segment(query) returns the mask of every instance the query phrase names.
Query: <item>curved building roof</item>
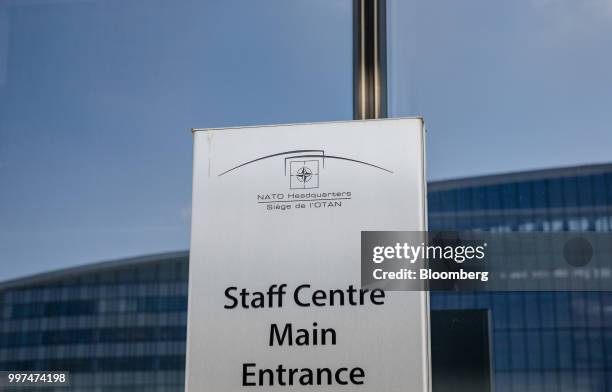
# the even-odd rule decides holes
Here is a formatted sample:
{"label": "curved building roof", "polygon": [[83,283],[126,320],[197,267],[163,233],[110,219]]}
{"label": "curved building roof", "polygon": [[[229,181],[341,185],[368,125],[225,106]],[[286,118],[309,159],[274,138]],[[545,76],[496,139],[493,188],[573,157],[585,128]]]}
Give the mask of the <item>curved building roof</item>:
{"label": "curved building roof", "polygon": [[530,181],[567,177],[593,175],[612,172],[612,163],[605,163],[603,164],[597,164],[546,169],[488,175],[447,180],[428,182],[428,191],[440,191],[459,188],[517,182]]}
{"label": "curved building roof", "polygon": [[150,264],[158,262],[183,261],[187,261],[189,253],[188,251],[171,252],[105,261],[88,264],[51,271],[20,278],[14,279],[0,283],[0,291],[17,288],[24,286],[30,286],[51,283],[69,278],[86,274],[100,272],[113,269],[121,269],[146,264]]}

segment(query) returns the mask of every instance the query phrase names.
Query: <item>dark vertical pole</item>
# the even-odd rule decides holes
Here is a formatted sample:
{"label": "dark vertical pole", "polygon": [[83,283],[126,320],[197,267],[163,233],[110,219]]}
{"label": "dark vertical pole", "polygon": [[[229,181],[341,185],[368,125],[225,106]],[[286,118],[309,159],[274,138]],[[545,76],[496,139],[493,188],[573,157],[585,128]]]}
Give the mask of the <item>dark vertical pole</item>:
{"label": "dark vertical pole", "polygon": [[354,119],[371,119],[387,117],[386,43],[386,0],[353,0],[353,73]]}

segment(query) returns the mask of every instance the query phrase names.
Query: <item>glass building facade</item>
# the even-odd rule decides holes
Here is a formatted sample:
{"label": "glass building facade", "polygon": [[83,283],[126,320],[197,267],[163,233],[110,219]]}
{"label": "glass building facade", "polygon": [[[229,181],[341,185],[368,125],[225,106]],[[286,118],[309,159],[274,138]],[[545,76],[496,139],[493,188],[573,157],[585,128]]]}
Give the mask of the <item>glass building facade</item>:
{"label": "glass building facade", "polygon": [[[468,294],[432,293],[431,308],[435,310],[448,309],[491,309],[492,354],[495,390],[499,392],[550,391],[612,391],[612,292],[495,292]],[[608,232],[612,230],[612,164],[539,171],[430,183],[428,189],[429,227],[433,230],[484,230],[497,232],[568,231],[589,231]]]}
{"label": "glass building facade", "polygon": [[[188,252],[181,252],[102,263],[39,275],[0,284],[0,370],[69,370],[73,375],[71,387],[56,389],[62,391],[181,391],[184,380],[188,266]],[[491,319],[494,384],[496,391],[612,391],[612,292],[496,292],[492,293],[432,293],[431,309],[490,309]],[[612,164],[608,164],[508,174],[429,183],[429,224],[431,229],[459,230],[520,231],[612,231]]]}
{"label": "glass building facade", "polygon": [[[182,391],[184,382],[187,298],[188,266],[188,252],[181,252],[98,264],[19,280],[0,286],[0,370],[69,370],[72,376],[71,386],[54,388],[60,391],[149,391],[153,392]],[[44,387],[43,391],[53,391],[52,387]],[[14,390],[27,391],[23,386]]]}

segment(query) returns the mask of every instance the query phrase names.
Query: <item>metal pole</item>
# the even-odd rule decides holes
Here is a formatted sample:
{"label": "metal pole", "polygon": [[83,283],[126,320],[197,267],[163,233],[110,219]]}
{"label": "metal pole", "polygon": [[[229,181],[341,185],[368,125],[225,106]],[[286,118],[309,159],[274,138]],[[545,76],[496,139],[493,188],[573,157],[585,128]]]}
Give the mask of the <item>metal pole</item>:
{"label": "metal pole", "polygon": [[353,73],[354,119],[371,119],[387,117],[387,89],[386,66],[386,0],[353,0]]}

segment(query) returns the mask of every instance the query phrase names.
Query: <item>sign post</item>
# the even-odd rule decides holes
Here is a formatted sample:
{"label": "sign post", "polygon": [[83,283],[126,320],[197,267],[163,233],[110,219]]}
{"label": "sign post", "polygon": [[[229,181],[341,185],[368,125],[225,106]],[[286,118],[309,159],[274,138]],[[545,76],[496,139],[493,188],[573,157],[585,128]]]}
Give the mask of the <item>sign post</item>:
{"label": "sign post", "polygon": [[194,130],[193,204],[190,262],[186,391],[311,390],[343,390],[425,392],[430,390],[428,318],[428,292],[387,292],[360,288],[360,231],[371,230],[426,231],[426,203],[424,129],[421,118],[412,118],[260,127]]}

